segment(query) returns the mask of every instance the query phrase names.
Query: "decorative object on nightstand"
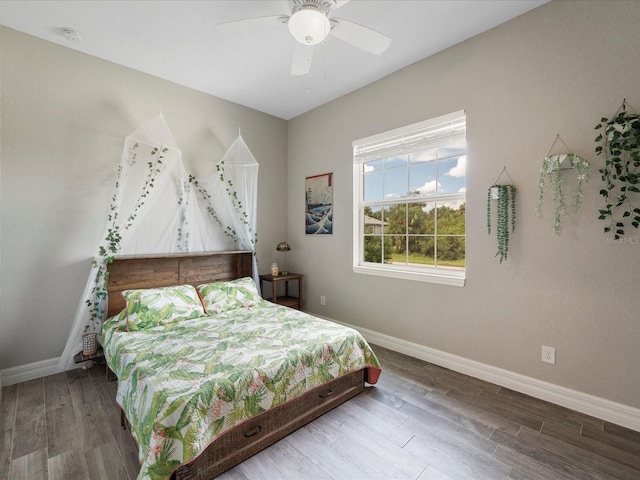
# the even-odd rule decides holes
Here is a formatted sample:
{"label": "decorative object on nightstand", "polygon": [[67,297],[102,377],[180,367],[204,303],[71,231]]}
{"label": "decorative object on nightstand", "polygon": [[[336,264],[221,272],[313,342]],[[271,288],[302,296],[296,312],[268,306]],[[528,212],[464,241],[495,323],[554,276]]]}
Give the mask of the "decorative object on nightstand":
{"label": "decorative object on nightstand", "polygon": [[97,333],[87,333],[82,336],[83,349],[82,351],[83,355],[87,356],[95,354],[98,351]]}
{"label": "decorative object on nightstand", "polygon": [[92,360],[98,362],[102,361],[104,358],[104,353],[102,348],[97,339],[97,333],[88,333],[82,335],[82,351],[78,352],[73,358],[75,364]]}
{"label": "decorative object on nightstand", "polygon": [[[285,241],[278,243],[276,250],[279,252],[281,252],[280,255],[283,255],[283,252],[289,252],[291,249],[290,245]],[[286,266],[286,262],[282,262],[283,267],[278,273],[277,268],[275,275],[287,275],[288,271]],[[272,268],[272,275],[274,275],[273,270],[273,265]]]}
{"label": "decorative object on nightstand", "polygon": [[[269,275],[260,275],[260,286],[263,296],[265,295],[264,282],[271,282],[272,286],[271,291],[271,298],[265,298],[265,299],[277,304],[282,305],[301,310],[302,304],[302,274],[288,273],[286,274],[280,274],[276,276],[268,274]],[[297,297],[291,296],[289,289],[289,282],[297,282]],[[278,283],[284,283],[284,296],[278,296]]]}

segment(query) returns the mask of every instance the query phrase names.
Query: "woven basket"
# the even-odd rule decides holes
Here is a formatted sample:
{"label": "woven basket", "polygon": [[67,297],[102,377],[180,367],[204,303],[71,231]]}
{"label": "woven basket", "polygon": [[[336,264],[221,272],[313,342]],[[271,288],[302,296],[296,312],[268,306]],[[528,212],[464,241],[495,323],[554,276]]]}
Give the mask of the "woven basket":
{"label": "woven basket", "polygon": [[83,355],[91,355],[96,353],[98,349],[97,336],[96,332],[82,335],[83,348],[83,352],[82,350]]}

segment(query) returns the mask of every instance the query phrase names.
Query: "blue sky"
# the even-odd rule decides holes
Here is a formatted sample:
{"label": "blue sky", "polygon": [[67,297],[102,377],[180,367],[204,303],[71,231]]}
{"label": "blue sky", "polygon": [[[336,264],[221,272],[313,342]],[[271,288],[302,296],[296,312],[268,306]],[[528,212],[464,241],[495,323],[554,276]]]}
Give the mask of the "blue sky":
{"label": "blue sky", "polygon": [[372,161],[364,164],[365,179],[364,188],[364,201],[379,201],[385,199],[391,200],[405,197],[412,192],[419,192],[423,195],[437,195],[458,193],[466,191],[466,145],[458,147],[449,147],[422,151],[381,160]]}

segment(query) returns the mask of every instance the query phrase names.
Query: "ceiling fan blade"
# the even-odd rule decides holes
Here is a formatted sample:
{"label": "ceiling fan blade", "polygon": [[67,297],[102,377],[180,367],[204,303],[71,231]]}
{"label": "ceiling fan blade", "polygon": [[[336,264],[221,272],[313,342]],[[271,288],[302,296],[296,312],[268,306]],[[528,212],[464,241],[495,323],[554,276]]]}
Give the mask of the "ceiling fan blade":
{"label": "ceiling fan blade", "polygon": [[277,15],[273,16],[258,17],[217,24],[215,26],[215,30],[223,34],[230,34],[251,32],[253,29],[257,30],[284,23],[285,25],[289,18],[287,15]]}
{"label": "ceiling fan blade", "polygon": [[330,33],[340,39],[356,47],[377,55],[379,55],[385,51],[391,43],[392,39],[384,34],[375,31],[369,28],[347,20],[333,17],[331,20],[335,25]]}
{"label": "ceiling fan blade", "polygon": [[295,46],[293,56],[291,68],[291,75],[304,75],[308,74],[310,70],[312,57],[313,53],[313,46],[305,45],[295,42]]}

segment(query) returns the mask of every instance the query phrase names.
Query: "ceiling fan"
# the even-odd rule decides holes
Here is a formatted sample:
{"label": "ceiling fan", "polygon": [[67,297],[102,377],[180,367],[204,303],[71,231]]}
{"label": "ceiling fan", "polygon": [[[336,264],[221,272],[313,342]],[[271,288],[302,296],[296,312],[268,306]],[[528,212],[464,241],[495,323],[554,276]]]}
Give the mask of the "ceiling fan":
{"label": "ceiling fan", "polygon": [[220,29],[239,26],[258,28],[279,23],[287,25],[291,34],[296,41],[291,68],[291,75],[306,75],[310,70],[314,45],[321,43],[331,34],[337,38],[356,47],[376,55],[383,53],[388,47],[392,39],[385,35],[369,28],[341,18],[329,17],[330,12],[339,8],[350,0],[288,0],[292,15],[280,15],[254,18],[225,23],[216,26]]}

